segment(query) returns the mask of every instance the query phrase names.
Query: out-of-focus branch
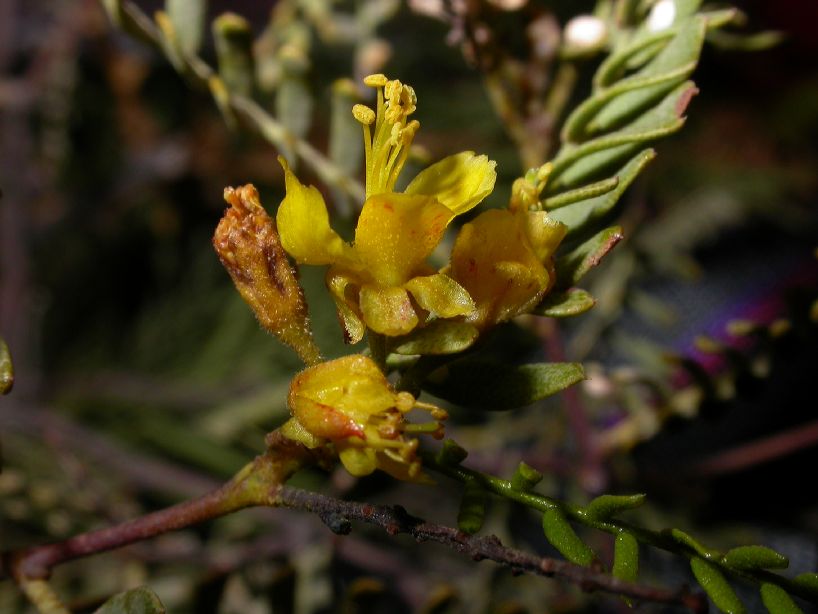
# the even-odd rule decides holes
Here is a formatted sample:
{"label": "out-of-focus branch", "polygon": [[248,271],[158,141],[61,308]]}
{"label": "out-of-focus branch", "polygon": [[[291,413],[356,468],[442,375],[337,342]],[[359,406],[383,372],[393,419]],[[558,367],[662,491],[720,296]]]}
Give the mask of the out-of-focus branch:
{"label": "out-of-focus branch", "polygon": [[263,138],[282,151],[294,151],[316,174],[326,184],[336,186],[355,199],[363,202],[365,195],[363,186],[356,180],[348,176],[323,154],[309,143],[293,135],[276,119],[250,98],[230,91],[212,68],[198,56],[185,53],[168,40],[164,32],[137,6],[127,0],[103,0],[103,4],[116,25],[159,50],[181,74],[199,86],[208,89],[222,112],[231,113],[241,118]]}
{"label": "out-of-focus branch", "polygon": [[579,586],[583,591],[602,591],[645,601],[680,605],[696,612],[707,612],[707,601],[703,594],[690,591],[686,586],[673,590],[651,587],[619,580],[608,574],[557,559],[537,556],[506,546],[494,535],[482,536],[469,535],[455,528],[426,522],[409,514],[401,506],[385,506],[339,500],[328,496],[291,487],[283,486],[276,496],[276,505],[305,510],[317,514],[334,533],[345,534],[350,533],[352,520],[378,526],[391,535],[405,533],[420,541],[433,541],[444,545],[475,560],[489,559],[509,568],[515,572],[522,572],[549,577],[556,577]]}

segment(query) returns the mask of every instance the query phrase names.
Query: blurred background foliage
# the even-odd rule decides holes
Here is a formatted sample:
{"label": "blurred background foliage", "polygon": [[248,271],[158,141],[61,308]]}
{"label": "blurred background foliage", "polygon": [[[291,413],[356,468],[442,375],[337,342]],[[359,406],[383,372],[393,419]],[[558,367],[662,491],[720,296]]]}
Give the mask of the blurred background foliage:
{"label": "blurred background foliage", "polygon": [[[263,447],[263,435],[284,420],[287,381],[300,366],[295,356],[261,331],[214,255],[209,239],[224,208],[223,187],[253,182],[271,212],[284,194],[276,150],[257,136],[228,128],[207,93],[188,86],[163,57],[113,28],[95,0],[7,0],[0,5],[0,331],[12,351],[17,376],[13,395],[0,399],[0,542],[3,550],[63,537],[204,492],[229,476]],[[510,474],[520,458],[546,473],[546,490],[580,504],[601,491],[648,492],[654,505],[641,512],[645,524],[688,526],[715,546],[759,540],[789,555],[795,572],[818,568],[818,502],[811,474],[818,457],[814,383],[818,367],[815,306],[818,175],[818,7],[810,0],[736,2],[748,16],[748,31],[781,30],[788,36],[779,47],[750,54],[729,49],[734,38],[705,48],[688,123],[680,134],[660,144],[658,160],[627,194],[622,222],[626,240],[590,278],[597,308],[561,329],[566,359],[587,362],[590,378],[579,390],[521,412],[454,415],[452,435],[471,452],[469,462],[486,471]],[[432,544],[418,546],[361,529],[340,540],[315,518],[283,510],[259,510],[61,567],[54,580],[78,611],[90,611],[121,587],[149,584],[172,612],[618,612],[625,604],[585,596],[573,588],[465,560]],[[522,168],[519,153],[490,104],[479,74],[447,25],[416,10],[435,2],[283,0],[276,2],[210,2],[207,21],[228,10],[246,17],[259,47],[277,59],[258,66],[258,99],[321,151],[327,151],[339,80],[381,70],[412,85],[419,94],[420,161],[471,148],[498,160],[498,185],[488,205],[502,205]],[[439,489],[394,484],[378,474],[356,482],[341,472],[298,475],[298,484],[352,498],[405,505],[414,514],[452,525],[459,502]],[[319,271],[301,271],[319,344],[330,357],[347,353]],[[547,554],[537,521],[505,503],[493,506],[485,530],[527,549]],[[562,18],[594,8],[592,3],[531,0],[525,11],[498,12],[497,29],[511,54],[525,43],[521,27],[530,10],[552,10]],[[690,580],[684,565],[652,552],[644,557],[645,580],[670,585]],[[534,325],[522,324],[498,352],[511,357],[542,351]],[[0,612],[26,611],[15,587],[0,584]],[[353,202],[335,190],[336,213],[349,221]],[[201,55],[214,63],[216,51],[208,35]],[[160,3],[139,1],[149,15]],[[355,129],[348,154],[361,146]],[[335,141],[336,161],[348,159]],[[302,179],[317,182],[305,167]]]}

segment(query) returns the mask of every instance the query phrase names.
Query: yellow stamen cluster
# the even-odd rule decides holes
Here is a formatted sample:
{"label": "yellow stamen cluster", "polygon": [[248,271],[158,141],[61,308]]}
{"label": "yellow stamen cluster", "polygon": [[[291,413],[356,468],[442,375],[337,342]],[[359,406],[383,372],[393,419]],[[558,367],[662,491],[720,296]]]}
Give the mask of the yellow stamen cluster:
{"label": "yellow stamen cluster", "polygon": [[[361,104],[353,106],[353,117],[363,125],[366,165],[366,196],[394,191],[395,184],[408,156],[409,150],[419,125],[416,120],[407,122],[407,118],[416,110],[417,97],[413,88],[396,80],[388,80],[383,74],[374,74],[363,79],[366,85],[377,89],[377,107],[375,111]],[[370,127],[374,122],[374,135]]]}

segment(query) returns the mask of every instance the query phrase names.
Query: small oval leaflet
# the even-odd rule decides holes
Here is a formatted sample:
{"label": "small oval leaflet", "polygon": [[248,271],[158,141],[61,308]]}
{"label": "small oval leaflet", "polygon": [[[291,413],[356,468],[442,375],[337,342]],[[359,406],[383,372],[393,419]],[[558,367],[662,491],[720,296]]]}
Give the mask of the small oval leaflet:
{"label": "small oval leaflet", "polygon": [[579,538],[562,512],[556,509],[549,509],[543,514],[542,523],[546,539],[569,561],[584,566],[590,566],[596,558],[595,552]]}
{"label": "small oval leaflet", "polygon": [[484,521],[486,508],[486,493],[482,486],[474,479],[470,479],[465,482],[458,515],[457,521],[459,529],[464,532],[471,535],[479,531],[482,527]]}
{"label": "small oval leaflet", "polygon": [[443,443],[442,447],[436,456],[436,461],[440,464],[446,466],[454,467],[460,464],[468,455],[467,451],[453,440],[451,439],[446,439]]}
{"label": "small oval leaflet", "polygon": [[542,473],[525,463],[521,461],[516,469],[511,481],[511,485],[512,489],[523,492],[529,491],[538,483],[543,479]]}
{"label": "small oval leaflet", "polygon": [[573,288],[563,292],[557,291],[547,294],[543,301],[532,310],[533,314],[547,317],[560,318],[571,317],[579,315],[586,312],[595,306],[597,300],[583,289]]}
{"label": "small oval leaflet", "polygon": [[802,614],[802,610],[797,606],[793,600],[785,590],[778,586],[770,583],[761,583],[760,592],[763,604],[771,614]]}
{"label": "small oval leaflet", "polygon": [[441,398],[461,406],[492,410],[504,410],[525,406],[556,393],[584,379],[584,372],[580,363],[538,363],[519,366],[468,359],[452,363],[433,372],[423,385],[424,389]]}
{"label": "small oval leaflet", "polygon": [[734,548],[727,552],[723,558],[723,562],[730,567],[739,570],[776,569],[786,569],[789,565],[789,561],[787,557],[765,546],[753,545]]}
{"label": "small oval leaflet", "polygon": [[165,614],[166,610],[162,603],[154,592],[145,586],[137,588],[120,593],[107,600],[94,614]]}
{"label": "small oval leaflet", "polygon": [[639,546],[635,537],[630,533],[623,531],[616,536],[614,546],[614,555],[612,572],[613,576],[621,580],[632,582],[636,581],[638,575],[639,561]]}
{"label": "small oval leaflet", "polygon": [[743,614],[747,611],[733,589],[717,566],[699,557],[693,557],[690,564],[693,573],[697,581],[719,609],[728,614]]}
{"label": "small oval leaflet", "polygon": [[806,572],[798,575],[793,579],[793,583],[800,588],[809,593],[815,598],[818,598],[818,574],[810,572]]}
{"label": "small oval leaflet", "polygon": [[609,519],[621,512],[641,506],[644,502],[646,498],[646,494],[636,494],[632,495],[602,495],[596,498],[589,503],[585,510],[588,517],[594,520],[604,521]]}

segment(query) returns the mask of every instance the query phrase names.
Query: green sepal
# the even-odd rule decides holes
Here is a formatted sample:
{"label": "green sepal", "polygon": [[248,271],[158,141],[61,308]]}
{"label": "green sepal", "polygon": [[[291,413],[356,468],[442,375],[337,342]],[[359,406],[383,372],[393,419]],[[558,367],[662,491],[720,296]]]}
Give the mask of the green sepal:
{"label": "green sepal", "polygon": [[443,466],[454,467],[458,466],[468,455],[468,451],[451,439],[446,439],[436,456],[436,462]]}
{"label": "green sepal", "polygon": [[457,519],[457,523],[460,530],[470,535],[478,532],[482,527],[485,517],[487,497],[485,490],[475,479],[469,479],[465,481]]}
{"label": "green sepal", "polygon": [[802,614],[802,610],[797,605],[787,592],[783,588],[771,583],[762,583],[760,589],[760,594],[764,605],[771,614]]}
{"label": "green sepal", "polygon": [[476,342],[479,332],[475,327],[467,323],[448,320],[435,320],[426,326],[417,328],[407,335],[393,339],[394,346],[391,351],[403,355],[443,355],[461,352],[467,349]]}
{"label": "green sepal", "polygon": [[602,521],[606,521],[612,518],[621,512],[639,507],[646,501],[646,494],[635,494],[633,495],[602,495],[592,500],[585,509],[586,515],[593,520]]}
{"label": "green sepal", "polygon": [[617,534],[614,544],[614,555],[613,560],[612,575],[618,579],[630,582],[635,582],[638,576],[639,562],[639,545],[635,537],[629,532],[624,531]]}
{"label": "green sepal", "polygon": [[8,394],[12,389],[14,382],[14,371],[11,356],[7,345],[4,340],[0,337],[0,394]]}
{"label": "green sepal", "polygon": [[618,171],[617,176],[619,180],[616,188],[608,193],[561,208],[549,213],[550,217],[568,226],[568,236],[581,234],[596,221],[609,213],[617,203],[624,192],[631,184],[645,166],[655,158],[655,151],[651,149],[645,149],[632,158]]}
{"label": "green sepal", "polygon": [[733,589],[717,566],[699,557],[692,557],[691,562],[691,569],[697,581],[718,608],[728,614],[742,614],[746,611],[742,603]]}
{"label": "green sepal", "polygon": [[585,290],[575,288],[571,288],[564,291],[554,291],[547,294],[543,300],[532,310],[532,314],[548,317],[559,318],[571,317],[583,314],[595,306],[597,300]]}
{"label": "green sepal", "polygon": [[95,611],[95,614],[165,614],[165,608],[155,593],[148,588],[143,586],[117,594],[106,601],[100,608]]}
{"label": "green sepal", "polygon": [[530,491],[537,484],[543,479],[543,474],[526,463],[521,461],[513,474],[511,481],[511,486],[513,490],[524,492]]}
{"label": "green sepal", "polygon": [[789,565],[789,561],[787,557],[767,547],[758,545],[752,545],[748,546],[743,546],[731,549],[723,557],[722,562],[729,567],[739,570],[776,569],[786,569]]}
{"label": "green sepal", "polygon": [[556,288],[566,288],[574,285],[579,282],[590,269],[598,265],[605,256],[622,240],[623,236],[621,227],[615,226],[604,229],[566,254],[559,256],[556,263],[557,283]]}
{"label": "green sepal", "polygon": [[593,550],[589,547],[579,538],[566,518],[559,509],[550,509],[543,513],[542,524],[546,539],[569,561],[582,566],[590,566],[597,558]]}
{"label": "green sepal", "polygon": [[525,406],[554,394],[584,379],[584,371],[580,363],[537,363],[519,366],[471,359],[464,359],[441,367],[431,373],[424,382],[423,388],[438,397],[461,406],[490,410],[504,410]]}

